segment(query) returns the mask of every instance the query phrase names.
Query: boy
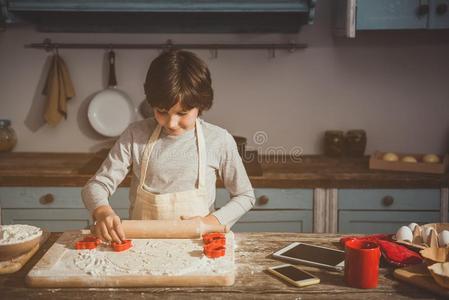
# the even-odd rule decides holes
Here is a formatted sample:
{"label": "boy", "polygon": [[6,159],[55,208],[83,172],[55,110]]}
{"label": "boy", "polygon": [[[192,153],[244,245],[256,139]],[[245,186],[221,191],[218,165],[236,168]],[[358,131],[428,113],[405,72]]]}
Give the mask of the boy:
{"label": "boy", "polygon": [[[144,87],[147,98],[154,111],[154,117],[133,123],[123,132],[94,176],[87,182],[82,191],[82,198],[96,223],[96,235],[103,240],[119,242],[125,239],[120,220],[107,201],[131,168],[132,178],[129,195],[130,203],[130,219],[178,219],[201,218],[204,223],[231,225],[254,206],[255,198],[253,190],[232,136],[224,129],[201,120],[199,116],[212,106],[213,96],[210,73],[205,63],[193,53],[180,50],[171,50],[161,54],[152,62],[148,71]],[[221,209],[214,211],[215,189],[217,174],[222,178],[224,185],[231,194],[231,200]]]}

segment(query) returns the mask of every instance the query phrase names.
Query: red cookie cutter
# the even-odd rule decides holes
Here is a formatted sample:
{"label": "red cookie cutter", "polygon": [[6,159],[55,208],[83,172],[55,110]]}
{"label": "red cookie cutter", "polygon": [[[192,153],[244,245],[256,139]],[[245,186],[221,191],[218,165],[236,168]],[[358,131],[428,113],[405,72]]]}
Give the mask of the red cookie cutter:
{"label": "red cookie cutter", "polygon": [[226,244],[226,240],[224,239],[216,239],[204,244],[204,248],[214,248],[221,246],[225,246]]}
{"label": "red cookie cutter", "polygon": [[222,233],[207,233],[202,235],[203,241],[206,244],[210,243],[217,240],[224,240],[225,242],[225,235]]}
{"label": "red cookie cutter", "polygon": [[224,256],[225,254],[226,246],[225,248],[226,242],[226,238],[224,234],[222,233],[207,233],[202,236],[204,244],[203,248],[203,252],[207,257],[212,258],[216,258]]}
{"label": "red cookie cutter", "polygon": [[209,244],[212,246],[205,245],[203,249],[203,253],[209,258],[216,258],[221,257],[225,255],[226,248],[223,246],[216,246],[215,248],[213,244]]}
{"label": "red cookie cutter", "polygon": [[95,249],[101,242],[101,240],[94,236],[88,236],[77,242],[75,244],[75,249],[79,250],[86,249]]}
{"label": "red cookie cutter", "polygon": [[124,251],[132,247],[132,241],[130,240],[125,240],[120,243],[112,242],[111,244],[114,251],[119,252]]}

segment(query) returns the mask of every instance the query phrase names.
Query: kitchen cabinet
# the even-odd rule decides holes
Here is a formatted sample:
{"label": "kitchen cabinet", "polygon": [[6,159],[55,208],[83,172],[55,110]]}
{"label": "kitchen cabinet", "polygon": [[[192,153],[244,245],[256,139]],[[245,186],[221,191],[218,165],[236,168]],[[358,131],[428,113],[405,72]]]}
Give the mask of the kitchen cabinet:
{"label": "kitchen cabinet", "polygon": [[[1,224],[29,224],[45,228],[51,231],[59,231],[72,230],[82,228],[87,228],[92,224],[92,220],[81,199],[81,187],[0,187]],[[128,188],[118,188],[110,200],[111,205],[117,213],[123,219],[128,219]]]}
{"label": "kitchen cabinet", "polygon": [[[234,232],[243,232],[247,231],[260,232],[264,231],[277,232],[312,232],[313,228],[313,189],[283,189],[255,188],[256,202],[254,208],[240,219],[232,228]],[[217,191],[215,208],[219,209],[229,201],[230,197],[226,189],[220,187]]]}
{"label": "kitchen cabinet", "polygon": [[441,198],[439,189],[372,189],[368,190],[362,189],[342,189],[338,191],[338,232],[343,233],[394,233],[401,225],[406,225],[412,222],[421,223],[427,223],[440,222],[440,216]]}
{"label": "kitchen cabinet", "polygon": [[336,7],[337,21],[336,27],[339,31],[343,31],[347,37],[355,37],[356,30],[390,30],[413,29],[442,29],[449,28],[449,0],[339,0]]}

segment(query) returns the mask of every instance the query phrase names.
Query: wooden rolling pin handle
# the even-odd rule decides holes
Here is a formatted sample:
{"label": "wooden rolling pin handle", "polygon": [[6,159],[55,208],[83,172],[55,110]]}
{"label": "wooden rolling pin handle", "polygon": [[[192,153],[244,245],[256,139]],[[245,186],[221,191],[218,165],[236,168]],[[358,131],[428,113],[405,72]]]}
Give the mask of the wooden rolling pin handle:
{"label": "wooden rolling pin handle", "polygon": [[[202,234],[212,232],[217,232],[226,233],[231,229],[228,225],[215,224],[205,224],[199,219],[193,219],[191,220],[122,220],[122,227],[125,234],[126,238],[201,238]],[[94,228],[91,228],[91,232],[94,233]]]}

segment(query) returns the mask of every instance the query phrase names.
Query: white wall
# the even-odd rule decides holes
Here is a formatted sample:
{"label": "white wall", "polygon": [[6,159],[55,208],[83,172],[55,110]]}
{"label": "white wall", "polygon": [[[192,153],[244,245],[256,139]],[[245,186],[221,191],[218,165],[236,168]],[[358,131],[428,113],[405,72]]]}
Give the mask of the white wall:
{"label": "white wall", "polygon": [[[93,152],[111,142],[93,132],[86,118],[86,108],[91,95],[104,87],[104,50],[59,50],[68,65],[77,94],[69,103],[68,119],[55,128],[42,125],[42,112],[45,99],[41,94],[48,66],[49,53],[42,50],[24,48],[24,44],[41,41],[50,37],[54,42],[159,43],[171,39],[176,43],[250,43],[298,41],[308,43],[310,48],[292,53],[277,50],[275,58],[270,58],[267,50],[220,50],[217,59],[213,59],[208,51],[194,51],[209,64],[213,79],[215,102],[213,108],[203,116],[206,120],[226,128],[233,134],[249,137],[249,145],[257,146],[251,139],[256,132],[265,131],[269,139],[260,146],[265,149],[270,146],[283,147],[287,151],[301,146],[306,154],[320,153],[323,131],[329,129],[366,129],[368,137],[367,154],[377,149],[408,152],[446,152],[449,147],[449,31],[437,32],[414,31],[398,32],[373,32],[359,33],[356,40],[335,38],[332,33],[331,9],[330,0],[322,0],[318,2],[315,24],[304,28],[299,35],[263,34],[254,35],[210,34],[86,34],[40,33],[28,26],[15,26],[0,33],[0,118],[11,118],[19,140],[15,151],[48,152]],[[117,75],[120,88],[127,92],[138,105],[144,98],[142,85],[149,63],[159,53],[155,50],[117,50]]]}

